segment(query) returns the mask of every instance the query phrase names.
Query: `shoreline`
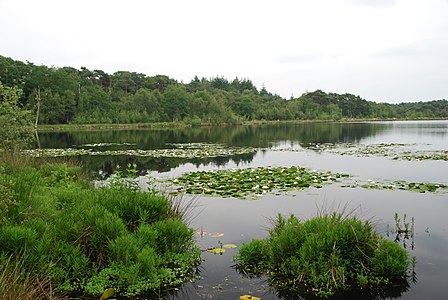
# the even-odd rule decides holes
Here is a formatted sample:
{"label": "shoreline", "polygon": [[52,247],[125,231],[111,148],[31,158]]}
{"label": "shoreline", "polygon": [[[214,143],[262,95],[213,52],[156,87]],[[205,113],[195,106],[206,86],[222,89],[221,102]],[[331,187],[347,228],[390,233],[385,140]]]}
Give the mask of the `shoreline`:
{"label": "shoreline", "polygon": [[447,118],[432,118],[412,119],[390,118],[383,119],[373,118],[363,118],[361,119],[350,119],[328,120],[260,120],[244,121],[237,123],[221,123],[217,124],[204,122],[199,124],[192,124],[181,122],[167,122],[145,123],[129,123],[93,124],[49,124],[39,125],[36,130],[39,132],[53,132],[76,131],[92,131],[111,130],[148,129],[161,130],[197,127],[218,127],[241,126],[277,125],[282,124],[301,124],[324,123],[345,123],[368,122],[401,121],[419,121],[442,120],[448,120]]}

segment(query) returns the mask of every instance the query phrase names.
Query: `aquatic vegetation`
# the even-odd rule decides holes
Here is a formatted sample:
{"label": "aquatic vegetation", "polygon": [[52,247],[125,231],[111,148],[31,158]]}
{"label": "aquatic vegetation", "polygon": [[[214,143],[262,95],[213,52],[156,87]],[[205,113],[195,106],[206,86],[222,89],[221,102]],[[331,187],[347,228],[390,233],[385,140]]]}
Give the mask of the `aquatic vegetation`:
{"label": "aquatic vegetation", "polygon": [[437,160],[448,161],[448,151],[444,150],[429,150],[425,151],[421,150],[416,150],[412,148],[416,144],[391,143],[369,144],[337,143],[308,143],[302,148],[289,148],[269,149],[275,151],[299,152],[306,151],[311,151],[321,153],[330,153],[342,155],[349,155],[363,157],[368,157],[372,156],[385,157],[395,160],[406,160],[410,161],[417,160]]}
{"label": "aquatic vegetation", "polygon": [[[398,242],[402,242],[404,248],[408,247],[407,246],[407,242],[410,241],[410,245],[411,249],[414,249],[414,237],[415,233],[414,230],[415,220],[413,216],[410,222],[407,221],[407,215],[404,213],[402,223],[400,216],[396,212],[394,216],[395,226],[390,227],[388,223],[386,232],[387,236],[395,235],[394,241]],[[416,258],[414,257],[411,259],[416,260]]]}
{"label": "aquatic vegetation", "polygon": [[0,196],[6,196],[5,200],[0,197],[0,206],[6,209],[1,211],[0,236],[0,289],[9,284],[8,280],[14,277],[15,267],[11,269],[11,257],[19,257],[21,281],[17,287],[30,281],[26,278],[37,278],[55,293],[61,293],[77,291],[99,298],[107,288],[113,288],[118,296],[126,295],[130,296],[177,286],[196,276],[196,267],[200,262],[200,249],[195,245],[194,231],[187,226],[179,204],[158,192],[142,192],[141,190],[120,182],[119,175],[108,185],[96,189],[88,182],[83,180],[78,168],[74,168],[61,164],[45,164],[39,167],[18,167],[0,162]]}
{"label": "aquatic vegetation", "polygon": [[55,149],[36,149],[22,151],[24,153],[33,157],[55,157],[78,156],[90,155],[91,156],[127,156],[163,158],[179,158],[190,159],[199,158],[222,157],[238,155],[257,152],[258,149],[250,147],[230,147],[220,144],[194,143],[187,144],[171,144],[177,148],[155,149],[145,150],[139,149],[99,150],[79,148]]}
{"label": "aquatic vegetation", "polygon": [[238,298],[241,300],[261,300],[261,298],[255,296],[249,295],[243,295]]}
{"label": "aquatic vegetation", "polygon": [[402,180],[393,181],[381,180],[369,180],[366,182],[361,182],[357,181],[353,183],[342,186],[345,187],[353,187],[351,188],[361,187],[367,189],[390,190],[404,190],[423,193],[428,192],[434,193],[439,192],[448,192],[448,185],[440,183],[422,182],[409,182]]}
{"label": "aquatic vegetation", "polygon": [[292,215],[288,218],[279,215],[269,231],[269,237],[263,240],[255,239],[248,243],[243,244],[234,259],[240,272],[249,275],[267,275],[271,286],[275,289],[294,293],[310,294],[321,297],[329,297],[340,291],[362,288],[363,289],[378,286],[388,286],[406,279],[409,264],[408,253],[398,244],[378,235],[368,221],[362,221],[355,217],[344,216],[338,213],[323,215],[304,221]]}
{"label": "aquatic vegetation", "polygon": [[348,177],[350,175],[340,173],[322,172],[311,170],[301,167],[294,166],[292,167],[264,167],[240,169],[209,171],[201,171],[186,173],[173,180],[173,184],[180,185],[177,192],[185,192],[191,194],[204,194],[212,196],[218,196],[244,198],[249,195],[255,196],[260,196],[264,194],[274,192],[305,189],[311,187],[319,188],[324,184],[335,182],[342,178]]}
{"label": "aquatic vegetation", "polygon": [[212,247],[214,248],[209,248],[205,251],[209,252],[213,254],[218,254],[222,255],[226,250],[224,248],[218,247]]}
{"label": "aquatic vegetation", "polygon": [[85,144],[79,145],[76,147],[99,147],[116,146],[134,146],[137,144],[133,143],[116,143],[112,142],[106,143],[108,142],[103,142],[103,143]]}
{"label": "aquatic vegetation", "polygon": [[448,151],[432,151],[424,152],[418,151],[420,152],[412,153],[404,153],[398,157],[393,159],[410,160],[437,160],[448,161]]}

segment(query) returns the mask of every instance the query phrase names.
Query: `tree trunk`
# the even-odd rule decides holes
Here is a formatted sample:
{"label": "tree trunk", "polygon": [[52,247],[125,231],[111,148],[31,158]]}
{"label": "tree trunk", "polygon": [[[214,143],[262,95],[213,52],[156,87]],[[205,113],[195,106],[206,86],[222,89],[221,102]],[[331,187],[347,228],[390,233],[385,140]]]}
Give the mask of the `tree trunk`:
{"label": "tree trunk", "polygon": [[41,98],[40,91],[40,87],[37,88],[36,99],[36,104],[37,108],[36,113],[35,125],[35,129],[37,129],[39,118],[40,110]]}

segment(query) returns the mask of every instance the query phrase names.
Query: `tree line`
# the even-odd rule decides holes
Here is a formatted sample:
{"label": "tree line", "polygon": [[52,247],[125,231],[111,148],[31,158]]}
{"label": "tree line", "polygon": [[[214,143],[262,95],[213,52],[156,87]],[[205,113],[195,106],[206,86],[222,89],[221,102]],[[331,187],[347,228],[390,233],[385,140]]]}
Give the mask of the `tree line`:
{"label": "tree line", "polygon": [[189,83],[183,83],[164,75],[147,76],[141,73],[122,71],[109,74],[101,70],[90,70],[85,67],[78,69],[71,67],[49,67],[15,60],[0,55],[0,81],[3,86],[21,90],[19,102],[20,107],[35,113],[39,106],[39,124],[137,123],[183,121],[191,124],[210,123],[237,123],[248,120],[330,120],[371,118],[388,119],[397,118],[401,119],[448,118],[448,101],[444,99],[424,102],[392,104],[371,102],[352,94],[327,93],[320,90],[305,93],[299,97],[286,99],[267,91],[263,86],[260,90],[247,78],[229,80],[223,77],[205,78],[194,77]]}

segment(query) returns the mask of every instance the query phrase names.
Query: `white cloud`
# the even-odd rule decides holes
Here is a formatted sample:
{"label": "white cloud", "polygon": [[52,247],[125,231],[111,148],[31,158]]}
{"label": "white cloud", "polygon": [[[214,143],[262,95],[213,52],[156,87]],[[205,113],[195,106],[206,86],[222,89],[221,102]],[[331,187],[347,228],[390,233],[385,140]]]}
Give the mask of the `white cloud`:
{"label": "white cloud", "polygon": [[350,5],[351,4],[366,6],[387,6],[394,5],[399,1],[397,0],[349,0],[347,1]]}

